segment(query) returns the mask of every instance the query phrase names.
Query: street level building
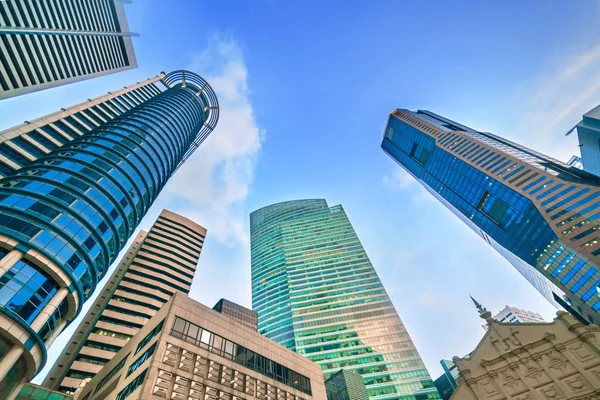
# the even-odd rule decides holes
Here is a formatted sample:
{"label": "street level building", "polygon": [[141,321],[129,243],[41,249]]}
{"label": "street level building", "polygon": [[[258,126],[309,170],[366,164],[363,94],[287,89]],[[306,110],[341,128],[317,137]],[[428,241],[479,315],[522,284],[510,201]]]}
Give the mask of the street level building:
{"label": "street level building", "polygon": [[156,400],[160,399],[199,400],[240,400],[244,399],[287,400],[324,400],[326,396],[321,370],[318,365],[267,338],[224,314],[215,311],[178,292],[155,315],[84,388],[80,398],[87,400],[115,400],[133,399]]}
{"label": "street level building", "polygon": [[324,199],[290,201],[271,205],[252,212],[250,216],[253,309],[259,314],[259,332],[320,364],[326,379],[342,369],[362,375],[370,399],[435,399],[440,398],[428,372],[341,205],[329,207]]}
{"label": "street level building", "polygon": [[[162,85],[162,90],[112,114],[87,125],[80,124],[69,140],[53,150],[33,158],[23,158],[20,167],[0,181],[0,398],[11,399],[15,388],[35,375],[46,363],[46,349],[56,337],[79,313],[84,302],[88,299],[171,176],[213,129],[218,119],[218,104],[215,94],[202,78],[190,72],[176,71],[169,74],[162,74],[155,85]],[[15,137],[37,127],[12,130]],[[49,118],[55,122],[66,116],[61,114]],[[36,127],[53,123],[42,119]],[[117,104],[114,97],[107,100],[112,104]],[[134,96],[131,91],[121,97]]]}
{"label": "street level building", "polygon": [[130,69],[137,67],[131,37],[137,35],[129,31],[122,0],[96,0],[91,2],[66,0],[5,0],[0,2],[0,100],[6,98]]}
{"label": "street level building", "polygon": [[21,389],[15,399],[16,400],[73,400],[73,396],[68,395],[39,386],[31,383],[26,383],[28,384],[23,385]]}
{"label": "street level building", "polygon": [[600,322],[600,265],[600,178],[594,175],[487,132],[480,132],[428,111],[412,111],[397,109],[389,116],[382,143],[383,150],[406,170],[433,195],[504,257],[549,301],[556,306],[561,306],[588,322]]}
{"label": "street level building", "polygon": [[225,299],[220,299],[213,308],[214,310],[226,315],[238,322],[256,331],[258,330],[258,314],[254,311],[246,308],[242,306],[230,301]]}
{"label": "street level building", "polygon": [[325,381],[325,385],[327,396],[327,400],[368,400],[369,398],[363,379],[361,376],[353,372],[346,371],[345,369],[342,369],[331,376]]}
{"label": "street level building", "polygon": [[140,232],[115,271],[111,280],[107,283],[44,380],[43,386],[73,395],[84,379],[94,377],[102,368],[157,312],[176,292],[189,293],[206,234],[206,229],[188,219],[164,209],[148,232]]}
{"label": "street level building", "polygon": [[459,384],[450,400],[519,400],[523,399],[536,400],[560,399],[571,400],[598,399],[600,394],[600,327],[593,324],[585,325],[568,313],[560,311],[551,323],[523,323],[519,324],[500,322],[493,318],[490,312],[476,302],[481,317],[487,322],[488,329],[477,347],[466,357],[454,357],[453,361],[456,365],[460,375]]}

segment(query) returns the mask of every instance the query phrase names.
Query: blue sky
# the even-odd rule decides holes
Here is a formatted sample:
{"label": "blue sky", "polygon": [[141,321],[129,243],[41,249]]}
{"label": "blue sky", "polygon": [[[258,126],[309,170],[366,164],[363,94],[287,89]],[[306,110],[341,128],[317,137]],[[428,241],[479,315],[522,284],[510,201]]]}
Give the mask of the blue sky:
{"label": "blue sky", "polygon": [[[138,0],[125,6],[131,30],[141,34],[134,41],[139,69],[0,102],[0,130],[165,71],[188,68],[204,75],[215,88],[223,109],[219,127],[171,181],[141,226],[147,229],[163,207],[179,212],[207,227],[209,233],[190,296],[212,306],[221,296],[251,306],[248,230],[248,214],[255,209],[279,201],[303,198],[326,198],[330,205],[342,203],[434,379],[442,372],[438,360],[470,352],[484,333],[468,295],[472,295],[495,313],[507,304],[529,309],[550,319],[556,311],[503,259],[411,179],[379,147],[386,116],[396,108],[427,109],[481,130],[494,132],[565,161],[578,150],[575,136],[563,136],[584,113],[600,102],[600,2],[591,0],[565,1],[421,1],[284,1],[270,0],[217,2],[172,0],[167,7],[159,0]],[[76,327],[73,323],[50,350],[49,365]]]}

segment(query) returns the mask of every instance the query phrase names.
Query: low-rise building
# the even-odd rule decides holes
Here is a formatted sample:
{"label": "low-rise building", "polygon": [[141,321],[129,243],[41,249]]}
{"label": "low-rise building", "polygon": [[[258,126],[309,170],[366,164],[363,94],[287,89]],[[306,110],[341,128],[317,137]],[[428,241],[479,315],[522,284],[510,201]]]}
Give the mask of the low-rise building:
{"label": "low-rise building", "polygon": [[567,312],[559,311],[556,318],[550,323],[521,323],[517,324],[498,321],[492,317],[490,312],[475,301],[481,317],[486,321],[488,329],[478,346],[466,358],[453,357],[460,375],[459,384],[450,400],[558,400],[565,399],[590,400],[600,398],[600,327],[593,324],[585,325]]}
{"label": "low-rise building", "polygon": [[263,336],[231,318],[199,303],[178,292],[144,326],[104,367],[81,391],[80,400],[116,400],[134,399],[155,400],[162,399],[183,400],[192,399],[215,400],[238,400],[252,398],[271,400],[321,400],[326,398],[322,372],[319,365]]}

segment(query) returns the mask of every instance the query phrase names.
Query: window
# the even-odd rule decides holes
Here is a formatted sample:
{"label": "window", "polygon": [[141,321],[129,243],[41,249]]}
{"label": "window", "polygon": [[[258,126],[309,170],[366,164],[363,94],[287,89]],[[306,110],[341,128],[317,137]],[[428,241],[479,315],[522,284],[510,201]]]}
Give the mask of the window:
{"label": "window", "polygon": [[133,354],[136,354],[150,342],[162,329],[164,322],[164,318],[157,326],[142,339],[138,345],[135,353]]}
{"label": "window", "polygon": [[133,362],[129,368],[126,376],[130,375],[135,371],[147,360],[152,356],[156,348],[157,342],[155,342],[151,347],[139,356],[137,360]]}
{"label": "window", "polygon": [[101,379],[97,386],[96,385],[95,393],[98,393],[103,386],[122,369],[126,362],[129,356],[129,354],[127,354],[115,367],[111,369],[107,375]]}
{"label": "window", "polygon": [[118,395],[116,399],[117,400],[124,400],[138,388],[141,386],[144,380],[147,370],[144,370],[144,371],[128,384]]}

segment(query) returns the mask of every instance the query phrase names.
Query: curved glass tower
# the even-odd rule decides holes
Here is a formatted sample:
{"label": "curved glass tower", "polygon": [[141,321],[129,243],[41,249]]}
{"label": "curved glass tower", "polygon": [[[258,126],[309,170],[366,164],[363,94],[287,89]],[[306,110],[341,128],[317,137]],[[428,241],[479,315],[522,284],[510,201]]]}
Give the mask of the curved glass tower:
{"label": "curved glass tower", "polygon": [[250,214],[253,309],[259,313],[259,332],[319,364],[326,378],[343,369],[357,373],[362,376],[370,399],[407,400],[438,399],[439,395],[415,347],[342,207],[338,206],[329,207],[324,199],[290,201],[267,206]]}
{"label": "curved glass tower", "polygon": [[218,102],[210,86],[198,75],[185,71],[159,75],[163,88],[144,100],[125,108],[85,130],[84,120],[72,119],[70,126],[82,134],[34,160],[0,181],[0,323],[0,397],[4,399],[23,378],[30,379],[45,364],[45,349],[78,313],[139,223],[171,176],[216,126],[218,115]]}

